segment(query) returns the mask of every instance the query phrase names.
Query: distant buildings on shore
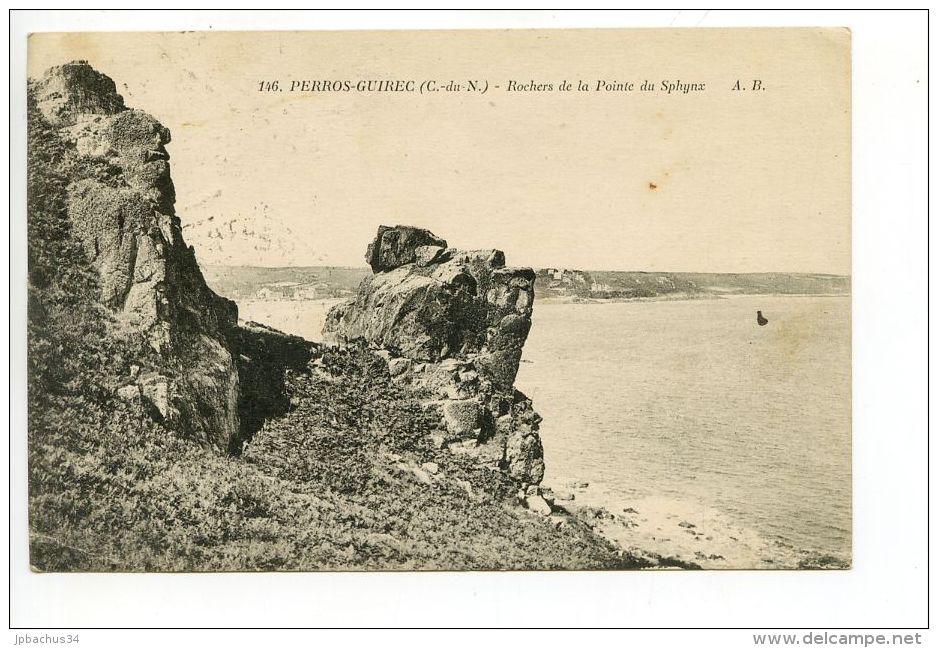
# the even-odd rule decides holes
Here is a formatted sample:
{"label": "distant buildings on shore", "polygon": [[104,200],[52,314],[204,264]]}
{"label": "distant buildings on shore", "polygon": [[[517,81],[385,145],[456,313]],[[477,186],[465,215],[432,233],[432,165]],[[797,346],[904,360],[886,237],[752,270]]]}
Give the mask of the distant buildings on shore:
{"label": "distant buildings on shore", "polygon": [[273,301],[286,300],[313,300],[344,296],[352,291],[338,289],[324,282],[304,283],[282,281],[260,287],[253,296],[259,300],[269,300]]}

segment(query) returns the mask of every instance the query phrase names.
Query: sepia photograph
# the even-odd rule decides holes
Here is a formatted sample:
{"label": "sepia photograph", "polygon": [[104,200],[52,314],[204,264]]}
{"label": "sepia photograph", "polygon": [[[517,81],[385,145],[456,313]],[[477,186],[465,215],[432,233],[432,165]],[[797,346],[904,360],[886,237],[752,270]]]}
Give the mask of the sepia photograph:
{"label": "sepia photograph", "polygon": [[919,10],[144,10],[14,10],[10,11],[9,436],[9,644],[71,644],[93,648],[350,644],[415,647],[487,644],[679,646],[832,645],[929,645],[929,609],[928,12]]}
{"label": "sepia photograph", "polygon": [[447,571],[506,570],[843,570],[852,568],[851,401],[851,35],[845,28],[738,29],[33,33],[28,39],[28,456],[29,566],[36,572]]}

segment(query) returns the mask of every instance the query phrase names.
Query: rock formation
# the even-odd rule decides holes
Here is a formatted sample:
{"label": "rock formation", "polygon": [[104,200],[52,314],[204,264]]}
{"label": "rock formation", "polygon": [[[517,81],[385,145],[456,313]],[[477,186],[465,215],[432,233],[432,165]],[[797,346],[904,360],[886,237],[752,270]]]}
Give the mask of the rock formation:
{"label": "rock formation", "polygon": [[[60,162],[67,180],[67,213],[72,232],[99,275],[100,299],[112,312],[117,325],[148,342],[151,352],[133,364],[117,390],[119,397],[138,403],[174,431],[217,451],[238,453],[269,416],[284,414],[291,405],[283,392],[286,371],[302,371],[316,352],[316,344],[257,325],[238,326],[237,305],[208,289],[193,252],[183,239],[166,148],[171,132],[149,114],[126,107],[112,80],[80,61],[52,68],[29,86],[29,99],[68,150]],[[544,469],[538,425],[540,419],[525,396],[513,387],[531,320],[534,278],[533,270],[505,268],[504,254],[498,250],[458,251],[429,231],[410,227],[381,227],[366,256],[374,273],[361,284],[356,300],[331,311],[326,327],[334,337],[365,339],[387,358],[393,379],[412,384],[438,416],[435,442],[506,472],[527,488],[540,482]]]}
{"label": "rock formation", "polygon": [[441,424],[435,441],[456,454],[472,455],[480,462],[504,469],[518,482],[525,485],[539,484],[544,473],[543,450],[537,431],[540,418],[532,408],[531,401],[513,386],[531,323],[535,274],[530,268],[506,268],[504,254],[498,250],[461,251],[447,247],[447,242],[424,229],[381,226],[365,257],[375,273],[363,280],[355,299],[332,308],[323,331],[332,340],[347,341],[362,339],[382,351],[393,379],[411,383],[427,395],[426,405],[438,411]]}
{"label": "rock formation", "polygon": [[73,234],[81,243],[88,258],[99,274],[102,300],[128,329],[142,333],[160,359],[134,371],[119,393],[125,398],[143,401],[173,429],[221,452],[235,446],[244,436],[241,411],[253,395],[240,387],[239,372],[266,361],[249,355],[265,352],[266,346],[245,342],[250,333],[237,328],[237,305],[209,290],[196,261],[194,250],[185,243],[174,206],[175,194],[165,145],[170,141],[170,131],[147,113],[127,108],[111,79],[90,67],[84,60],[50,68],[40,79],[30,82],[29,93],[37,108],[62,140],[70,144],[70,160],[60,162],[67,165],[69,178],[67,211]]}

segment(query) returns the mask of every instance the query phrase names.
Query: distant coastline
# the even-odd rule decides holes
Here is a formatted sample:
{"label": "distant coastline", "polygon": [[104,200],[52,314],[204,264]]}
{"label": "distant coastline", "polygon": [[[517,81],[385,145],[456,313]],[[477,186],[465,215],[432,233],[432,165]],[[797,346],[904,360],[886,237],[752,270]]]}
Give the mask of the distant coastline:
{"label": "distant coastline", "polygon": [[[707,299],[746,295],[850,295],[852,279],[848,276],[812,273],[704,273],[625,271],[589,271],[560,268],[536,269],[535,295],[539,303],[610,303],[614,302]],[[361,281],[370,271],[366,268],[325,266],[289,267],[273,267],[205,265],[202,270],[207,283],[219,293],[234,300],[277,301],[304,301],[353,297]]]}
{"label": "distant coastline", "polygon": [[702,293],[674,293],[658,295],[650,297],[622,297],[600,298],[567,296],[555,297],[549,296],[536,298],[537,303],[544,305],[577,305],[627,303],[707,300],[719,300],[758,296],[788,298],[829,297],[850,297],[850,292],[836,293],[738,293],[726,294]]}

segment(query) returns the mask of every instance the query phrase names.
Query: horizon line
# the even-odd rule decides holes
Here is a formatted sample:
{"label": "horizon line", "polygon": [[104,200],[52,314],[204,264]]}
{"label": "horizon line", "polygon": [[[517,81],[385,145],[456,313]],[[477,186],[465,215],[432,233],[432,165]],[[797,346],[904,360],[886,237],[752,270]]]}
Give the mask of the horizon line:
{"label": "horizon line", "polygon": [[[720,271],[686,270],[677,271],[663,270],[588,269],[563,266],[507,266],[511,267],[530,267],[535,270],[545,270],[552,269],[585,272],[611,272],[657,274],[700,274],[723,275],[804,275],[824,276],[844,278],[852,278],[852,274],[842,274],[829,272],[807,271]],[[271,270],[282,269],[294,269],[325,268],[372,271],[367,265],[356,266],[342,265],[288,265],[278,266],[243,264],[198,262],[200,267],[250,268]]]}

